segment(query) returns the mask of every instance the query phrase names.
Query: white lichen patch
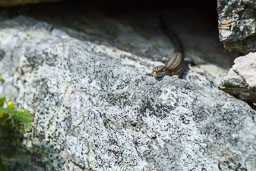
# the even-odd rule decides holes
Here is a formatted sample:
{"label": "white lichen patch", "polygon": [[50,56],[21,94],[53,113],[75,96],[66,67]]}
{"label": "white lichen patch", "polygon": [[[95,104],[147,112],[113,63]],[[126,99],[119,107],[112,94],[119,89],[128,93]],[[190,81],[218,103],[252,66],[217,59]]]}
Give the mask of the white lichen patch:
{"label": "white lichen patch", "polygon": [[[5,73],[8,77],[0,90],[0,94],[11,89],[15,90],[13,96],[18,104],[34,112],[33,133],[28,135],[25,144],[48,170],[143,170],[147,171],[160,170],[218,170],[219,161],[231,169],[238,168],[252,168],[255,163],[256,153],[254,149],[256,141],[253,135],[256,125],[253,119],[255,112],[250,109],[248,105],[229,96],[212,86],[201,72],[191,69],[188,74],[189,79],[179,79],[166,76],[158,80],[144,74],[150,71],[154,62],[141,59],[137,56],[106,46],[101,46],[88,41],[81,41],[70,37],[46,24],[26,18],[21,17],[4,23],[12,27],[2,29],[0,23],[0,49],[6,52],[0,63],[0,73]],[[41,32],[37,37],[36,31]]]}

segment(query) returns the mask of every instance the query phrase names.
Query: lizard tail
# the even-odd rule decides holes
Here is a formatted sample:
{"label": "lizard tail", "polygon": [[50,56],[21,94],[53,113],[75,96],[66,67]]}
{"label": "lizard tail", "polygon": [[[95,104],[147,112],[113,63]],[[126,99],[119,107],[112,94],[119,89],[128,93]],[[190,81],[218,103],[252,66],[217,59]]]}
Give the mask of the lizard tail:
{"label": "lizard tail", "polygon": [[169,27],[164,18],[162,9],[160,8],[158,11],[158,15],[160,27],[164,33],[169,39],[172,43],[174,48],[174,53],[177,52],[181,53],[183,57],[183,49],[182,44],[179,38],[173,30]]}

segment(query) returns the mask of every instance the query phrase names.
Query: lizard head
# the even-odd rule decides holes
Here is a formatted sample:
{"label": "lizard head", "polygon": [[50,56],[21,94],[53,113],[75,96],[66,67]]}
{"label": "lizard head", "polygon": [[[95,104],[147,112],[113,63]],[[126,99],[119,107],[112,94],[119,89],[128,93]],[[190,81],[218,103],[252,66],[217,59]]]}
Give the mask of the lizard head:
{"label": "lizard head", "polygon": [[153,68],[152,71],[151,75],[155,77],[160,77],[166,75],[166,71],[167,71],[165,66],[161,65],[163,66],[158,66]]}

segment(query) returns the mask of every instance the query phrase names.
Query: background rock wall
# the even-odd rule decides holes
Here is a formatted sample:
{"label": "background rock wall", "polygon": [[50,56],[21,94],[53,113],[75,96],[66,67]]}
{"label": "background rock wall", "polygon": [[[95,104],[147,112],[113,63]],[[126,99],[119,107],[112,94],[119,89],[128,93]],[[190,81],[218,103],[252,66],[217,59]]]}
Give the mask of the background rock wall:
{"label": "background rock wall", "polygon": [[239,52],[244,53],[252,52],[256,50],[256,43],[255,45],[256,37],[256,20],[255,16],[256,12],[256,0],[218,0],[218,6],[217,11],[218,9],[219,23],[219,36],[225,47],[230,50]]}

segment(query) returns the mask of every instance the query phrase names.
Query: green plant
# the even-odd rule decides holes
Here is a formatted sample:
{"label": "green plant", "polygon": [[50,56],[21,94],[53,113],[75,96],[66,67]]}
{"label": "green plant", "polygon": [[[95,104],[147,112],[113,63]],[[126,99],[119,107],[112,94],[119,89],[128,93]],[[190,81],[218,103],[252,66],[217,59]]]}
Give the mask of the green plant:
{"label": "green plant", "polygon": [[[15,104],[10,98],[6,103],[6,98],[4,97],[0,97],[0,124],[5,124],[4,122],[8,119],[10,119],[12,124],[20,130],[23,131],[28,131],[31,127],[32,117],[30,112],[26,109],[20,109],[19,111],[15,109]],[[6,104],[6,108],[5,106]]]}
{"label": "green plant", "polygon": [[0,170],[2,171],[6,171],[6,169],[4,165],[1,160],[0,158]]}
{"label": "green plant", "polygon": [[[30,130],[31,126],[32,118],[31,114],[28,110],[24,109],[17,110],[15,107],[16,104],[10,99],[7,102],[5,97],[0,97],[0,127],[10,127],[17,128],[20,132],[24,132]],[[1,158],[2,154],[0,150],[0,171],[5,171],[6,169]],[[1,135],[5,134],[9,134],[7,133],[1,133]]]}
{"label": "green plant", "polygon": [[4,83],[5,81],[0,73],[0,83]]}

